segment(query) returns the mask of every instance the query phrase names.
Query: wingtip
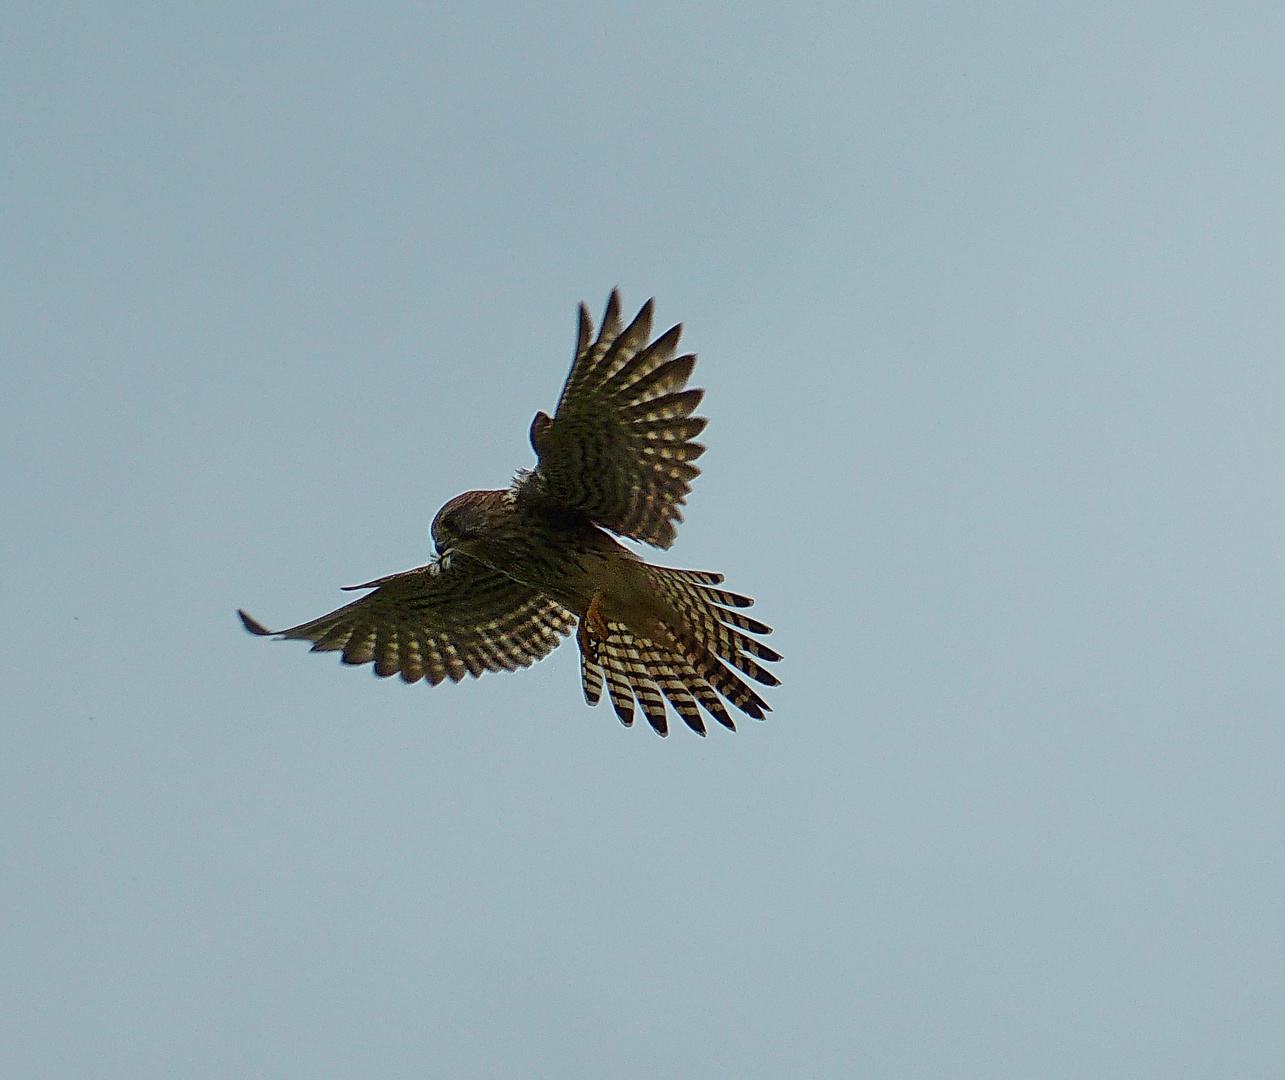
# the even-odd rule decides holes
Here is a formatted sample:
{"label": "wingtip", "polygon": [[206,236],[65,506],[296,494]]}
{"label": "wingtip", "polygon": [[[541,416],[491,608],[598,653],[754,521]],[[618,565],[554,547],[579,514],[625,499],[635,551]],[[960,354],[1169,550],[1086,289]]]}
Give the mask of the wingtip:
{"label": "wingtip", "polygon": [[601,342],[613,340],[620,332],[621,328],[620,322],[621,301],[618,287],[613,289],[609,296],[602,321],[598,331],[598,340]]}
{"label": "wingtip", "polygon": [[243,610],[238,609],[237,613],[240,618],[245,629],[249,632],[257,636],[272,636],[274,632],[269,630]]}

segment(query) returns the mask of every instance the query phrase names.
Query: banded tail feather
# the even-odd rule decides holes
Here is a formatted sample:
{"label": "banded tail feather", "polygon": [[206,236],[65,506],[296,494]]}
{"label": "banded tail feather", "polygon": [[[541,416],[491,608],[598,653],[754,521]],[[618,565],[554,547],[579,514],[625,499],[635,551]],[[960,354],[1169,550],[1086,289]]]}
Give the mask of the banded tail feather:
{"label": "banded tail feather", "polygon": [[771,628],[734,610],[752,605],[750,598],[718,588],[723,579],[721,574],[646,566],[647,576],[683,621],[669,643],[638,636],[621,622],[607,621],[607,638],[596,648],[596,657],[581,656],[582,685],[587,703],[594,705],[601,699],[604,680],[617,715],[625,725],[632,725],[636,705],[658,733],[667,734],[666,701],[697,734],[707,734],[701,708],[726,728],[736,730],[723,701],[755,719],[763,719],[770,708],[740,675],[771,687],[780,681],[758,661],[779,661],[781,655],[751,635],[771,633]]}

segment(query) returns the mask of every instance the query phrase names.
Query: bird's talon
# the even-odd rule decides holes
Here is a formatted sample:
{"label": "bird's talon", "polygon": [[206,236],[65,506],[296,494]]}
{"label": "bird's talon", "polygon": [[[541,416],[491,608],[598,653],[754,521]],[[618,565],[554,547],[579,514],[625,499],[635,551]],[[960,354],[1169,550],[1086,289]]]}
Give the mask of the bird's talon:
{"label": "bird's talon", "polygon": [[600,608],[601,592],[596,590],[585,612],[580,618],[577,630],[577,641],[581,651],[592,664],[600,665],[599,646],[608,640],[610,632],[605,618]]}

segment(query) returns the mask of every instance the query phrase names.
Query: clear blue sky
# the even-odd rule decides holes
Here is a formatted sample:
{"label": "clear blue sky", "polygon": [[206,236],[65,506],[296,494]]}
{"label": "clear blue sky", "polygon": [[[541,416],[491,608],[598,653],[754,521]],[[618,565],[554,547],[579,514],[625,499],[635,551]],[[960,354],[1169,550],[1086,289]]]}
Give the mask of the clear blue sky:
{"label": "clear blue sky", "polygon": [[[1277,1076],[1285,1059],[1285,504],[1285,12],[1277,5],[1141,5],[8,4],[0,18],[0,731],[0,1073],[12,1077],[963,1078],[1233,1078]],[[532,464],[526,426],[555,400],[570,361],[577,301],[598,312],[614,285],[632,310],[654,294],[659,327],[683,320],[709,418],[707,455],[669,564],[719,570],[757,602],[785,658],[769,721],[662,739],[582,704],[572,644],[528,671],[428,690],[244,634],[237,606],[278,627],[329,611],[343,586],[427,562],[430,520],[444,500]]]}

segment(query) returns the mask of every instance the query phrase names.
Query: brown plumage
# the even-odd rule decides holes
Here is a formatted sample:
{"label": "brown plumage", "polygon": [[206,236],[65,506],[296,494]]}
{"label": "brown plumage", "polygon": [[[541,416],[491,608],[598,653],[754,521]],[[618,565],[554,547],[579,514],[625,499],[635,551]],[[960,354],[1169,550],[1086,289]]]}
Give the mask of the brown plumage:
{"label": "brown plumage", "polygon": [[[605,686],[620,720],[632,725],[635,701],[655,731],[667,734],[666,701],[695,732],[706,734],[701,709],[734,731],[724,701],[760,720],[769,707],[741,676],[771,687],[779,682],[761,663],[781,658],[753,635],[767,635],[771,628],[739,612],[753,601],[721,588],[722,574],[652,566],[617,542],[608,532],[665,548],[671,546],[703,446],[693,441],[708,421],[691,415],[704,391],[685,388],[696,361],[692,354],[675,358],[680,325],[650,342],[652,301],[623,329],[618,295],[613,290],[598,334],[582,304],[576,355],[553,418],[538,412],[529,434],[539,462],[505,490],[466,492],[443,505],[431,526],[438,557],[427,566],[353,587],[375,591],[321,618],[278,633],[281,638],[311,640],[315,651],[338,650],[347,664],[374,663],[376,674],[435,684],[490,670],[515,670],[545,656],[576,626],[585,701],[596,705]],[[274,633],[240,611],[245,628],[256,634]]]}

